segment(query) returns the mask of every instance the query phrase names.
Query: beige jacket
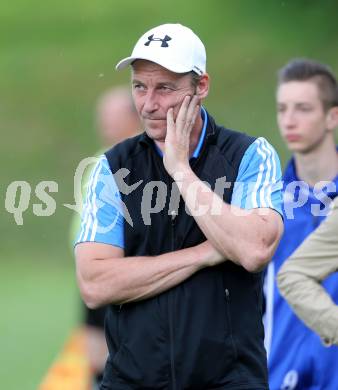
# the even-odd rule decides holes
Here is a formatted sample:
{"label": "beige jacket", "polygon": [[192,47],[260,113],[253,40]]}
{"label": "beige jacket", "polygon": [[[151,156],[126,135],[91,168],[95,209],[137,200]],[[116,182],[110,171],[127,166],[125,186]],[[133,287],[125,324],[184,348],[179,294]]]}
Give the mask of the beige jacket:
{"label": "beige jacket", "polygon": [[324,279],[331,274],[338,271],[338,198],[336,198],[332,204],[333,206],[331,214],[326,219],[303,243],[282,266],[277,276],[277,282],[281,293],[288,302],[297,315],[304,321],[306,325],[319,334],[324,344],[328,346],[333,344],[338,345],[338,307],[332,300],[320,283]]}

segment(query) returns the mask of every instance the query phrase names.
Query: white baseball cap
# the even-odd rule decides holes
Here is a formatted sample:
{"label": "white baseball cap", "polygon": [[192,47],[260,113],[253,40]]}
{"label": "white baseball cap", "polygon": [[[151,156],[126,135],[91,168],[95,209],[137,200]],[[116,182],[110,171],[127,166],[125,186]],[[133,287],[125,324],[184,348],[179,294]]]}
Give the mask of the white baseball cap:
{"label": "white baseball cap", "polygon": [[190,29],[180,24],[163,24],[152,29],[145,33],[137,42],[130,57],[123,58],[116,66],[117,71],[130,65],[134,60],[141,59],[151,61],[158,64],[171,71],[177,73],[184,73],[193,71],[199,75],[206,73],[206,53],[204,45],[197,35]]}

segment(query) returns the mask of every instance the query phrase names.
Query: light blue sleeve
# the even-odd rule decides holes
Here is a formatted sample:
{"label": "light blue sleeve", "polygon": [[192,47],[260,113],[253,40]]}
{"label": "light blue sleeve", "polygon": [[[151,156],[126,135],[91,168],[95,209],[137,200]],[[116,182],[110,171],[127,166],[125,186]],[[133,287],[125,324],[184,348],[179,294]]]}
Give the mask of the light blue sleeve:
{"label": "light blue sleeve", "polygon": [[247,210],[255,208],[271,208],[283,215],[282,210],[282,175],[279,157],[274,149],[264,138],[260,137],[249,146],[242,159],[233,191],[231,204]]}
{"label": "light blue sleeve", "polygon": [[87,193],[82,213],[80,233],[75,243],[88,242],[95,242],[108,244],[124,248],[124,239],[123,226],[124,222],[121,196],[111,171],[106,157],[102,155],[92,171],[88,184]]}

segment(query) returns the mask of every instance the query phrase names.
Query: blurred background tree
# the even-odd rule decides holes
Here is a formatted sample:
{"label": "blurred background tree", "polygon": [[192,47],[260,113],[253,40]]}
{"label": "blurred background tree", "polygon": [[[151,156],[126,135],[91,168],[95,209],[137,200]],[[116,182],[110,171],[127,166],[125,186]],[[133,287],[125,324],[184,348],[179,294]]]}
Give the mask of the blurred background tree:
{"label": "blurred background tree", "polygon": [[[1,169],[0,244],[0,387],[4,389],[35,389],[70,330],[79,321],[78,298],[75,282],[73,259],[68,242],[68,229],[71,213],[63,204],[73,202],[73,175],[79,161],[95,152],[99,147],[95,132],[93,113],[97,96],[111,86],[128,82],[130,75],[128,71],[115,72],[114,67],[117,61],[130,53],[137,38],[148,29],[164,22],[179,22],[191,27],[206,44],[208,61],[207,67],[211,77],[211,90],[205,105],[221,124],[256,136],[263,135],[274,144],[284,164],[288,155],[280,139],[275,119],[275,93],[276,71],[292,57],[310,57],[330,65],[338,74],[338,25],[337,20],[338,2],[334,0],[308,1],[211,0],[207,1],[99,0],[95,2],[87,0],[44,2],[40,0],[14,0],[0,4],[0,163]],[[23,225],[18,227],[13,217],[5,208],[5,194],[9,184],[16,180],[25,180],[31,185],[32,193],[29,207],[23,215]],[[52,195],[56,202],[56,212],[50,217],[36,217],[32,211],[33,203],[41,203],[34,193],[35,186],[42,180],[52,180],[58,182],[58,192]]]}

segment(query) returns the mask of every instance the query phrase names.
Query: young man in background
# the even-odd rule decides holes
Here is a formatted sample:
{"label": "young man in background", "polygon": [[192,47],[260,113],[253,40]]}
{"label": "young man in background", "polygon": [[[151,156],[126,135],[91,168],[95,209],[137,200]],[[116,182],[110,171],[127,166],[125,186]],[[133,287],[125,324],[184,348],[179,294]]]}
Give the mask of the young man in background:
{"label": "young man in background", "polygon": [[[321,343],[317,335],[310,331],[296,316],[278,291],[275,278],[282,264],[312,231],[318,227],[328,212],[330,201],[337,195],[338,177],[338,158],[334,135],[334,130],[338,125],[338,97],[337,82],[331,70],[326,66],[316,62],[305,60],[293,60],[280,70],[277,91],[277,118],[282,137],[293,155],[284,172],[284,216],[285,230],[277,250],[268,268],[265,287],[266,297],[266,314],[265,318],[266,336],[265,342],[268,355],[270,390],[317,389],[336,390],[338,386],[338,349],[334,347],[327,349]],[[323,283],[334,300],[338,301],[338,275],[333,275]]]}

